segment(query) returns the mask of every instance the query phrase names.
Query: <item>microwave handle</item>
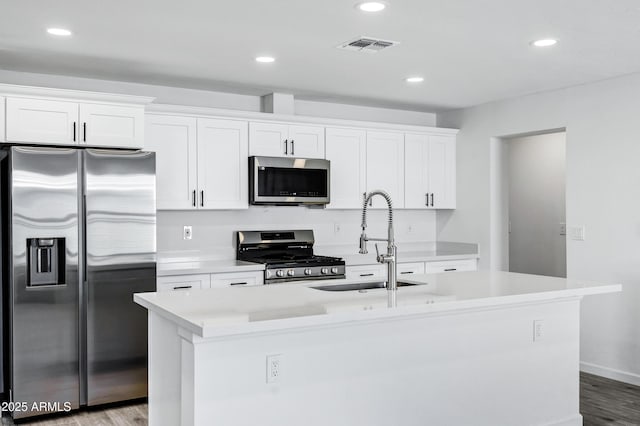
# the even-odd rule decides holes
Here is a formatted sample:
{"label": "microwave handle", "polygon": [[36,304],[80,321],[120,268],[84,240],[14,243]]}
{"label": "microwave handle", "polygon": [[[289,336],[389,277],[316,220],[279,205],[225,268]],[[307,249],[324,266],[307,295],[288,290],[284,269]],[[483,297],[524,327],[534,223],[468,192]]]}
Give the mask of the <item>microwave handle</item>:
{"label": "microwave handle", "polygon": [[284,152],[285,155],[288,155],[288,141],[289,140],[285,139],[284,144],[285,149]]}

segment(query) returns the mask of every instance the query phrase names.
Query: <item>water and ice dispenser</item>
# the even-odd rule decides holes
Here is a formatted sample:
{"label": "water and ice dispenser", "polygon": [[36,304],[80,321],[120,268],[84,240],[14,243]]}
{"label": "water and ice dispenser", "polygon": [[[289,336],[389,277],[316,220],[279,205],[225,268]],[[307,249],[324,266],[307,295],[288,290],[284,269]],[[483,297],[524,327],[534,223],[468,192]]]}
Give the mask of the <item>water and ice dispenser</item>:
{"label": "water and ice dispenser", "polygon": [[65,285],[65,238],[29,238],[27,241],[27,266],[28,272],[27,287],[31,287],[61,285]]}

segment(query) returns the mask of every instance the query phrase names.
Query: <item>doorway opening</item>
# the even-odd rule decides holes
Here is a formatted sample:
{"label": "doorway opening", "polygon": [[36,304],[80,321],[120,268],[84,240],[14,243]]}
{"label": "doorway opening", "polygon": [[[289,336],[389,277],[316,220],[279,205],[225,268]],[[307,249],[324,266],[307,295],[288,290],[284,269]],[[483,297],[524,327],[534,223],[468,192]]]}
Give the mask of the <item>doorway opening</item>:
{"label": "doorway opening", "polygon": [[492,192],[494,196],[492,209],[495,217],[492,236],[495,245],[496,269],[532,274],[560,277],[566,277],[566,132],[562,130],[499,138],[494,141],[493,157],[496,168]]}

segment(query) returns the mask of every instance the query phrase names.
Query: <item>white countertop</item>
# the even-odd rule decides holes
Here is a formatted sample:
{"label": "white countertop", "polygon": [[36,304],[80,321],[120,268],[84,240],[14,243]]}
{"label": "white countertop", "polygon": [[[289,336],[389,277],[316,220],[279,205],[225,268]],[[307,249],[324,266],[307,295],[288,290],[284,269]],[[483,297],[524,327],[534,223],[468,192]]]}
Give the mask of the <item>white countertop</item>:
{"label": "white countertop", "polygon": [[207,274],[231,272],[258,271],[262,271],[266,268],[264,264],[249,262],[234,260],[192,260],[194,261],[160,262],[157,265],[157,277],[167,276],[197,274]]}
{"label": "white countertop", "polygon": [[618,284],[604,284],[585,281],[494,271],[466,272],[418,275],[402,280],[420,285],[398,288],[396,305],[390,307],[389,293],[385,288],[375,290],[339,292],[318,290],[310,287],[321,285],[334,285],[367,282],[361,279],[346,279],[289,283],[240,288],[227,288],[135,294],[134,299],[137,303],[201,337],[218,337],[278,330],[411,315],[421,315],[468,309],[485,308],[511,304],[550,301],[563,298],[608,293],[621,291],[622,286]]}

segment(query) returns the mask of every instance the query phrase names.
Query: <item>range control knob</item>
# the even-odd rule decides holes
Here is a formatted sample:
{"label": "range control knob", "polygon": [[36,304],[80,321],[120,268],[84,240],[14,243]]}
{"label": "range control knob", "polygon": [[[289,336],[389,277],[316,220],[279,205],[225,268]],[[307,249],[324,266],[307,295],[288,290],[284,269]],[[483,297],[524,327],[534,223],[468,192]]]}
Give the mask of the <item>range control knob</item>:
{"label": "range control knob", "polygon": [[332,267],[331,270],[332,274],[337,274],[338,272],[338,268],[336,267]]}
{"label": "range control knob", "polygon": [[276,273],[277,276],[280,277],[284,277],[285,273],[285,271],[283,270],[278,270]]}
{"label": "range control knob", "polygon": [[328,274],[329,271],[328,268],[321,268],[321,274]]}
{"label": "range control knob", "polygon": [[288,276],[294,276],[294,272],[295,274],[294,270],[288,270],[287,273]]}
{"label": "range control knob", "polygon": [[311,275],[312,271],[310,268],[308,268],[304,270],[304,274],[307,275]]}

